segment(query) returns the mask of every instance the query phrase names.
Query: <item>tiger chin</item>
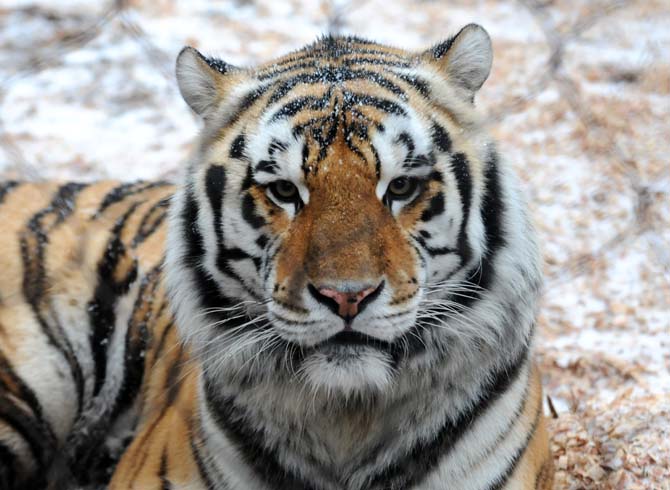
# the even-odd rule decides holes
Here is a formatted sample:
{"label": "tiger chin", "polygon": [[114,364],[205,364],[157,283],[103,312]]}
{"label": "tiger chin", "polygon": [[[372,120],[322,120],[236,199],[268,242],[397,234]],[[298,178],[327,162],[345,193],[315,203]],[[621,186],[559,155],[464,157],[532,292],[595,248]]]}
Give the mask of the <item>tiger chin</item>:
{"label": "tiger chin", "polygon": [[[18,265],[3,274],[1,299],[18,290],[23,300],[10,315],[16,329],[51,334],[50,343],[15,337],[45,351],[44,369],[31,376],[26,351],[1,339],[3,407],[0,418],[0,486],[13,489],[11,481],[54,487],[54,462],[64,463],[77,481],[87,483],[99,452],[119,456],[109,489],[224,489],[229,490],[550,489],[554,477],[542,409],[540,377],[531,357],[541,274],[535,235],[513,173],[498,154],[474,106],[475,95],[489,75],[493,52],[487,31],[473,24],[424,52],[409,52],[354,37],[327,36],[300,50],[255,68],[239,68],[186,47],[177,58],[177,78],[182,97],[203,120],[202,134],[177,188],[161,183],[67,185],[48,187],[15,183],[0,192],[0,215],[23,216],[14,233],[1,238],[17,251]],[[58,366],[58,393],[38,380],[54,376]],[[108,442],[120,434],[131,434],[128,445]],[[0,324],[10,321],[7,304],[2,306]]]}

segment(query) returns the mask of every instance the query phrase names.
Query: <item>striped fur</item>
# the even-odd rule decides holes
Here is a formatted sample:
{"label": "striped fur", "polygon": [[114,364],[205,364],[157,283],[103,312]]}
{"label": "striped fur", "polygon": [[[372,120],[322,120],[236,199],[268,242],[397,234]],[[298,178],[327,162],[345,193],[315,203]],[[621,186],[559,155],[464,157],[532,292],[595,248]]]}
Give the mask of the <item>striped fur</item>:
{"label": "striped fur", "polygon": [[[163,183],[29,184],[6,182],[0,189],[0,212],[5,222],[0,289],[0,488],[63,488],[69,482],[104,485],[118,457],[110,489],[329,489],[551,489],[552,469],[543,417],[539,375],[531,360],[536,301],[542,281],[534,233],[511,171],[499,158],[473,106],[473,97],[489,73],[491,44],[484,30],[471,24],[454,37],[422,53],[411,53],[355,38],[329,37],[256,69],[241,69],[185,49],[177,61],[177,75],[183,97],[205,122],[198,148],[176,189]],[[367,291],[355,308],[336,302],[327,290],[349,295]]]}

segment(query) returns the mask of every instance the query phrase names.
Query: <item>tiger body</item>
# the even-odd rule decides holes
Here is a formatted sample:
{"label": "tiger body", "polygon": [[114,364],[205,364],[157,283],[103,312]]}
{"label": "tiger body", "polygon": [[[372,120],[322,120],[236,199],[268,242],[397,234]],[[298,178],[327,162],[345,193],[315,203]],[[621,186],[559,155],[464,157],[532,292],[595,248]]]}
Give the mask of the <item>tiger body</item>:
{"label": "tiger body", "polygon": [[204,119],[203,135],[180,183],[4,184],[0,193],[3,224],[0,287],[0,488],[55,487],[69,478],[84,484],[103,482],[117,457],[110,489],[261,489],[331,490],[551,488],[552,468],[543,416],[539,375],[531,360],[536,300],[541,284],[537,246],[512,173],[498,157],[471,102],[490,68],[490,45],[481,27],[469,26],[453,38],[419,55],[353,38],[330,37],[254,70],[241,70],[188,49],[179,56],[176,73],[184,100]]}

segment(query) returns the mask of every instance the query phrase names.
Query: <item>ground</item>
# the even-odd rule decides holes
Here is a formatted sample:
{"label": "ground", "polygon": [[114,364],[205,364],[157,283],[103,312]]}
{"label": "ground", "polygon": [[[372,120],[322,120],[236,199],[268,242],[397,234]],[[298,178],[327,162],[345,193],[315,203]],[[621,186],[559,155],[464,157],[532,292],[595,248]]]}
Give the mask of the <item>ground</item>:
{"label": "ground", "polygon": [[480,22],[492,35],[495,53],[493,73],[476,100],[488,117],[501,150],[521,176],[541,238],[547,280],[539,321],[537,352],[543,372],[557,470],[556,489],[670,489],[670,58],[670,4],[665,0],[616,1],[558,0],[492,1],[346,0],[178,2],[166,0],[117,2],[0,0],[0,177],[32,179],[175,178],[189,153],[198,124],[178,95],[173,75],[173,61],[182,45],[189,44],[240,66],[266,60],[303,44],[328,31],[352,33],[404,47],[422,49],[450,35],[468,22]]}

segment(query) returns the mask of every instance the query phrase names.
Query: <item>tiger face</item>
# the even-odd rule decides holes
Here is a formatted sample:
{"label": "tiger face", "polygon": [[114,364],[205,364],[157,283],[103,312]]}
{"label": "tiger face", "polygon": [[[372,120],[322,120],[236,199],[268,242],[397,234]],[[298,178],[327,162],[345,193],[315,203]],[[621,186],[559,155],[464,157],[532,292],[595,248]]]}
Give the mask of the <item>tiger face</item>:
{"label": "tiger face", "polygon": [[483,28],[470,24],[452,39],[421,53],[410,53],[355,38],[327,37],[306,48],[253,70],[239,69],[185,48],[176,64],[180,89],[188,105],[204,119],[203,136],[172,210],[166,272],[180,331],[202,361],[205,376],[263,378],[308,384],[313,390],[344,394],[385,392],[405,370],[420,369],[444,357],[455,344],[479,348],[499,333],[477,325],[477,318],[488,315],[469,306],[470,299],[485,288],[487,268],[482,266],[496,241],[497,212],[485,207],[499,197],[498,176],[487,163],[496,157],[481,128],[473,104],[474,95],[488,76],[491,63],[491,42]]}

